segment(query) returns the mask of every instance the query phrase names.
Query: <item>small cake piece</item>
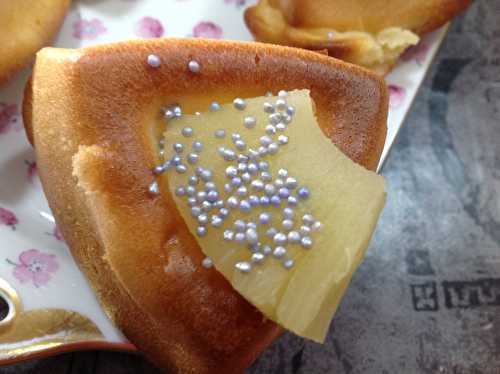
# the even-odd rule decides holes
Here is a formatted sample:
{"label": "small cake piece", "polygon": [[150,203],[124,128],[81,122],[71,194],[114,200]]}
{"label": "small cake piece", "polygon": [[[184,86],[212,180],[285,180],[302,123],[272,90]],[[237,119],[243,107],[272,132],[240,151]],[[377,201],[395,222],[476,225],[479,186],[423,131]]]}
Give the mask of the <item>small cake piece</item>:
{"label": "small cake piece", "polygon": [[353,273],[363,257],[385,200],[384,179],[351,161],[326,138],[317,124],[313,111],[313,103],[307,90],[288,92],[281,91],[278,96],[262,97],[245,100],[238,98],[231,104],[223,105],[218,111],[186,116],[168,121],[165,134],[163,173],[179,211],[204,253],[240,294],[256,306],[269,318],[297,334],[319,342],[323,342],[334,312]]}
{"label": "small cake piece", "polygon": [[363,66],[384,75],[393,67],[401,53],[408,47],[417,43],[420,36],[443,25],[470,4],[471,0],[306,0],[281,1],[277,0],[259,0],[257,4],[248,8],[245,13],[245,20],[250,30],[258,41],[317,50],[327,50],[330,56]]}
{"label": "small cake piece", "polygon": [[28,64],[38,50],[50,43],[59,29],[64,19],[70,0],[8,0],[6,1],[0,1],[0,43],[1,47],[0,60],[0,85],[5,82],[15,73],[20,70]]}

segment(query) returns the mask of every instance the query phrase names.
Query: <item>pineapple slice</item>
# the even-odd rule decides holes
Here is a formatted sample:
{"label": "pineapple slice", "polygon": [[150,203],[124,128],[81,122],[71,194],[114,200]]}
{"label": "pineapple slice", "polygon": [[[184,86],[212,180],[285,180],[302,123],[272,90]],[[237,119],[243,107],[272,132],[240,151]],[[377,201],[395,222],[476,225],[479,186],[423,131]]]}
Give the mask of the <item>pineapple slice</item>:
{"label": "pineapple slice", "polygon": [[167,183],[181,215],[203,251],[209,258],[204,261],[205,266],[213,263],[239,293],[257,307],[269,318],[298,335],[320,342],[324,341],[331,320],[354,271],[362,259],[385,201],[384,179],[351,161],[325,137],[318,125],[313,112],[313,103],[306,89],[275,97],[261,97],[224,105],[219,110],[196,115],[187,115],[168,121],[164,140],[166,161],[161,171]]}

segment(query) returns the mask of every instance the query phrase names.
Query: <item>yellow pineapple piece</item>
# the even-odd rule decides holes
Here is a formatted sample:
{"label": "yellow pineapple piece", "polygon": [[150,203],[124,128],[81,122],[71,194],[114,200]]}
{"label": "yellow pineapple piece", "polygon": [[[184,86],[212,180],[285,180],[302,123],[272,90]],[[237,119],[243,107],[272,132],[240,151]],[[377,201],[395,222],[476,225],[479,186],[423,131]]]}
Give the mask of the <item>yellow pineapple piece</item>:
{"label": "yellow pineapple piece", "polygon": [[[170,160],[171,168],[163,174],[180,213],[203,251],[238,292],[258,308],[269,318],[297,334],[319,342],[323,341],[335,311],[354,271],[362,259],[385,201],[384,179],[351,161],[325,137],[318,125],[313,110],[313,103],[307,90],[289,92],[286,97],[260,97],[222,106],[220,110],[199,115],[186,115],[169,121],[165,135],[165,156],[168,161],[177,154],[181,167],[177,168]],[[298,187],[288,189],[296,198],[300,187],[305,199],[297,198],[296,206],[291,206],[294,216],[285,223],[284,208],[290,207],[284,189],[280,206],[258,204],[249,208],[245,204],[240,208],[241,200],[252,202],[251,196],[267,196],[259,184],[241,183],[242,189],[223,187],[230,182],[238,183],[238,178],[245,180],[243,165],[234,180],[226,175],[238,170],[238,160],[232,159],[239,154],[248,155],[263,146],[274,153],[261,156],[256,164],[266,170],[266,161],[269,170],[247,171],[251,180],[260,179],[264,185],[276,182],[276,195],[284,182],[293,187],[294,177]],[[204,217],[196,214],[204,208],[199,203],[209,197],[201,192],[207,186],[204,178],[215,186],[219,196],[211,195],[212,200],[222,200],[227,208],[231,197],[236,198],[239,206],[226,212],[214,207]],[[286,244],[280,246],[266,233],[272,227],[286,235]],[[194,210],[188,203],[189,177],[199,199]],[[244,244],[240,243],[235,221],[244,221]],[[283,115],[277,116],[263,110],[265,103],[270,103]],[[280,252],[268,253],[270,247],[273,252],[277,246],[285,248],[286,254],[280,258]],[[269,223],[260,223],[261,213],[270,213]],[[229,213],[224,219],[212,221],[212,216]],[[274,121],[275,134],[266,136],[266,131],[273,131],[268,125]],[[302,243],[289,231],[298,232],[300,239],[310,238]],[[277,126],[279,117],[282,123],[292,121],[287,125]],[[272,181],[262,181],[270,175],[260,173],[271,173]],[[227,240],[231,235],[225,233],[233,232],[233,240]],[[256,233],[259,244],[251,245],[255,240]],[[276,145],[268,146],[269,141]]]}

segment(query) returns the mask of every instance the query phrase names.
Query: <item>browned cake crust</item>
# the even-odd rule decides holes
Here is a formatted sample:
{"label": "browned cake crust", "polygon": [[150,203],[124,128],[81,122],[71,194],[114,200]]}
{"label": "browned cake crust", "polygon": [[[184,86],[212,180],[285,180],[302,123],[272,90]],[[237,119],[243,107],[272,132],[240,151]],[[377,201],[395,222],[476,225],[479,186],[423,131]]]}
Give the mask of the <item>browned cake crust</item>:
{"label": "browned cake crust", "polygon": [[60,27],[64,19],[65,14],[70,4],[70,0],[0,0],[0,85],[4,83],[17,72],[27,65],[33,58],[36,52],[41,48],[49,44]]}
{"label": "browned cake crust", "polygon": [[[245,13],[245,20],[250,30],[258,41],[299,47],[316,50],[326,48],[331,56],[361,65],[383,74],[387,73],[405,47],[413,44],[411,34],[407,33],[394,33],[382,36],[378,33],[390,28],[406,30],[420,36],[442,26],[471,4],[473,0],[297,0],[259,0],[257,5],[248,8]],[[380,47],[399,44],[403,47],[393,52]],[[335,31],[330,39],[328,35],[330,31]],[[388,42],[385,46],[381,40]]]}
{"label": "browned cake crust", "polygon": [[[203,254],[178,213],[165,185],[160,184],[164,192],[159,196],[152,196],[146,191],[154,179],[150,169],[158,163],[152,126],[163,104],[178,102],[187,111],[204,110],[212,99],[227,102],[237,96],[248,97],[262,95],[269,90],[309,88],[316,103],[319,122],[326,135],[354,160],[371,169],[376,167],[385,140],[388,97],[384,81],[364,70],[323,55],[303,50],[261,44],[218,41],[165,39],[150,41],[138,41],[74,50],[46,48],[38,53],[32,79],[26,89],[23,114],[28,136],[35,148],[41,180],[51,208],[76,260],[89,279],[103,307],[127,337],[161,367],[177,372],[216,373],[243,371],[282,330],[241,297],[216,270],[201,267]],[[155,69],[145,62],[151,52],[161,57],[162,65]],[[203,66],[200,75],[189,72],[187,62],[194,58]]]}

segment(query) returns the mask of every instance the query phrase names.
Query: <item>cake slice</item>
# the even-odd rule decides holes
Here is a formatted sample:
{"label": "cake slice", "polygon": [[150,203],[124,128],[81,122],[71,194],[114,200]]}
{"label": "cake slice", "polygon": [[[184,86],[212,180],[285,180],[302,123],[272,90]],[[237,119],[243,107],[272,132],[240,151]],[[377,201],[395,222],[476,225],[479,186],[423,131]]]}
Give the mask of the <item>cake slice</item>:
{"label": "cake slice", "polygon": [[162,139],[167,119],[197,112],[205,112],[238,98],[262,97],[268,91],[307,89],[315,103],[317,121],[322,133],[350,159],[371,170],[376,167],[385,139],[387,111],[387,93],[384,82],[372,73],[313,52],[255,43],[197,40],[166,39],[149,41],[137,41],[72,50],[46,48],[38,53],[32,78],[26,89],[23,114],[28,137],[35,148],[42,184],[50,206],[76,260],[93,287],[104,309],[128,338],[160,367],[181,372],[239,372],[244,370],[283,330],[237,292],[218,270],[202,266],[205,256],[178,210],[165,178],[159,177],[157,166],[162,164]]}

